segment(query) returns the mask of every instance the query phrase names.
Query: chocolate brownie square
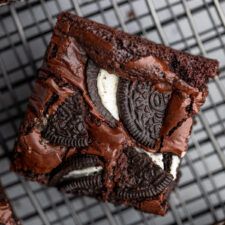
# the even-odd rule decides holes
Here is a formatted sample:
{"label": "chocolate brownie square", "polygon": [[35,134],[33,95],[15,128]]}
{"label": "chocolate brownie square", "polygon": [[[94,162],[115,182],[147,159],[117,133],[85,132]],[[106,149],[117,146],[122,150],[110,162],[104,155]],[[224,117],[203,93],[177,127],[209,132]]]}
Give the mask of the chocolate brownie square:
{"label": "chocolate brownie square", "polygon": [[21,126],[17,142],[12,166],[14,170],[33,180],[52,186],[57,186],[60,190],[77,195],[86,195],[117,204],[125,204],[146,212],[164,215],[168,207],[167,199],[178,179],[178,170],[181,159],[186,152],[193,122],[193,116],[197,114],[208,94],[207,81],[218,74],[218,61],[188,54],[150,41],[65,12],[60,14],[44,59],[43,64],[38,73],[33,93],[30,98],[26,114]]}

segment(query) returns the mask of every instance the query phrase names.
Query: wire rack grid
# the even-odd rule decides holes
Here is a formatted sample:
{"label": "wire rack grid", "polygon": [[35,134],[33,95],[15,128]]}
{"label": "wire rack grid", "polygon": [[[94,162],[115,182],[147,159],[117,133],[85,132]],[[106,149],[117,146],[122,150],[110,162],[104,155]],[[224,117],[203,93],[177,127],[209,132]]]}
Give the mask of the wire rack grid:
{"label": "wire rack grid", "polygon": [[[225,218],[225,85],[225,0],[105,0],[30,0],[0,8],[0,177],[17,215],[25,225],[51,225],[71,224],[82,225],[104,224],[115,225],[157,225],[166,224],[171,225],[196,224],[201,225],[212,224]],[[85,197],[79,198],[64,195],[53,188],[48,189],[35,183],[26,181],[9,170],[9,156],[13,148],[14,142],[17,135],[18,126],[26,108],[27,100],[31,92],[36,72],[41,63],[42,59],[58,14],[65,10],[73,11],[77,14],[135,34],[144,36],[156,42],[165,44],[177,49],[218,59],[220,63],[220,77],[209,82],[209,97],[196,120],[189,146],[189,151],[182,163],[182,177],[178,187],[172,194],[170,200],[170,209],[165,218],[142,213],[131,208],[102,203],[94,199]]]}

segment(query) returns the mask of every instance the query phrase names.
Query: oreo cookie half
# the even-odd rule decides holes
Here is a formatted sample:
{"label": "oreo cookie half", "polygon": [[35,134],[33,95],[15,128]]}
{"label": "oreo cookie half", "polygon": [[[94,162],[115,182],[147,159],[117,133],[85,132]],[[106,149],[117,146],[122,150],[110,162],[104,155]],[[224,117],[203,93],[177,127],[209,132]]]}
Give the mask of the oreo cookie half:
{"label": "oreo cookie half", "polygon": [[162,93],[158,92],[150,82],[143,82],[137,81],[133,82],[125,79],[120,78],[118,86],[117,97],[120,118],[128,131],[135,140],[140,143],[148,147],[154,148],[156,139],[159,137],[160,131],[162,125],[165,112],[168,102],[170,98],[170,93]]}
{"label": "oreo cookie half", "polygon": [[88,146],[89,142],[90,142],[87,130],[86,129],[84,121],[84,108],[82,96],[80,92],[76,89],[73,95],[67,98],[63,104],[59,106],[55,114],[51,115],[48,119],[46,126],[41,133],[42,137],[49,141],[50,143],[69,147],[84,147]]}
{"label": "oreo cookie half", "polygon": [[146,198],[151,198],[159,194],[165,190],[173,180],[173,176],[165,171],[153,162],[149,156],[145,153],[141,153],[137,152],[134,148],[128,148],[123,151],[126,156],[127,160],[127,168],[121,171],[122,175],[116,191],[117,198],[122,199],[130,199],[135,200]]}
{"label": "oreo cookie half", "polygon": [[68,193],[73,193],[77,195],[85,194],[90,195],[101,193],[101,189],[103,186],[102,175],[103,163],[98,156],[77,154],[66,160],[51,172],[49,182],[49,186],[57,186],[61,190]]}
{"label": "oreo cookie half", "polygon": [[72,193],[78,196],[81,195],[87,195],[91,196],[93,195],[95,196],[101,194],[102,189],[103,187],[102,174],[98,174],[94,175],[88,176],[78,178],[71,181],[66,181],[57,186],[62,191],[68,193]]}
{"label": "oreo cookie half", "polygon": [[116,128],[116,120],[111,114],[104,106],[101,101],[100,97],[98,93],[97,83],[97,79],[100,69],[93,61],[89,59],[88,62],[86,69],[86,79],[88,91],[90,97],[97,109],[100,114],[103,115],[109,125],[114,128],[115,126]]}

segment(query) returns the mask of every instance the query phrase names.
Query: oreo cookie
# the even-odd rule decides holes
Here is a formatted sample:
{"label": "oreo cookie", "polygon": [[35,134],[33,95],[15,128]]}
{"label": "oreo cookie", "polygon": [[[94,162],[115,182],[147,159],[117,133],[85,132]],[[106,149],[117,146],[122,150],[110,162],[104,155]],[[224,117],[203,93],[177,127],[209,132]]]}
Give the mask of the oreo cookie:
{"label": "oreo cookie", "polygon": [[85,109],[82,96],[78,89],[75,89],[73,95],[67,98],[63,104],[59,106],[55,114],[51,115],[48,119],[47,124],[41,133],[42,137],[49,141],[52,145],[53,144],[69,147],[79,147],[77,148],[87,147],[90,141],[87,130],[85,126],[84,117]]}
{"label": "oreo cookie", "polygon": [[97,83],[97,79],[100,69],[93,61],[89,59],[87,64],[86,71],[86,79],[88,91],[90,97],[92,101],[96,107],[98,111],[101,115],[103,115],[106,120],[106,121],[112,128],[116,127],[116,120],[111,114],[104,106],[101,101],[100,97],[98,93]]}
{"label": "oreo cookie", "polygon": [[62,191],[68,193],[72,193],[76,195],[95,195],[101,194],[102,189],[103,187],[102,174],[94,174],[96,175],[87,176],[75,179],[71,181],[65,181],[58,185],[58,188]]}
{"label": "oreo cookie", "polygon": [[51,172],[49,181],[49,185],[52,186],[56,185],[62,181],[64,176],[68,174],[70,171],[77,170],[85,169],[85,168],[101,166],[103,167],[104,163],[103,162],[98,156],[92,155],[75,154],[64,161],[57,167]]}
{"label": "oreo cookie", "polygon": [[123,199],[138,200],[146,198],[151,198],[163,192],[170,184],[173,180],[173,176],[162,169],[152,161],[152,159],[145,153],[138,153],[135,149],[130,147],[124,150],[124,155],[125,153],[127,163],[127,167],[122,169],[121,174],[121,178],[120,178],[116,188],[116,197],[119,199]]}
{"label": "oreo cookie", "polygon": [[131,81],[124,79],[120,78],[118,86],[117,96],[119,112],[120,117],[125,127],[133,138],[138,142],[148,147],[154,148],[156,139],[159,138],[160,130],[162,125],[165,112],[171,93],[161,93],[157,91],[153,85],[149,82]]}

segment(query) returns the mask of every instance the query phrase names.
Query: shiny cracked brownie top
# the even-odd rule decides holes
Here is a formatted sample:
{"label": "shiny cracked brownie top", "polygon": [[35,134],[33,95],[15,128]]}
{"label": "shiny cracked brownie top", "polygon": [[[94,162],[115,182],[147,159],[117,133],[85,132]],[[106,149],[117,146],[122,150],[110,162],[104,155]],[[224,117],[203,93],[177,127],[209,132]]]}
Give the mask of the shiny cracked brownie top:
{"label": "shiny cracked brownie top", "polygon": [[79,195],[83,194],[118,203],[122,202],[146,211],[151,207],[155,206],[155,213],[164,214],[167,207],[165,198],[174,185],[177,175],[180,159],[185,153],[192,126],[192,118],[199,110],[207,95],[206,83],[209,77],[217,74],[217,62],[202,57],[189,55],[113,29],[67,13],[63,13],[59,16],[57,24],[36,81],[33,93],[30,99],[26,115],[21,127],[16,147],[15,159],[13,163],[13,168],[31,178],[50,185],[58,186],[62,190]]}

